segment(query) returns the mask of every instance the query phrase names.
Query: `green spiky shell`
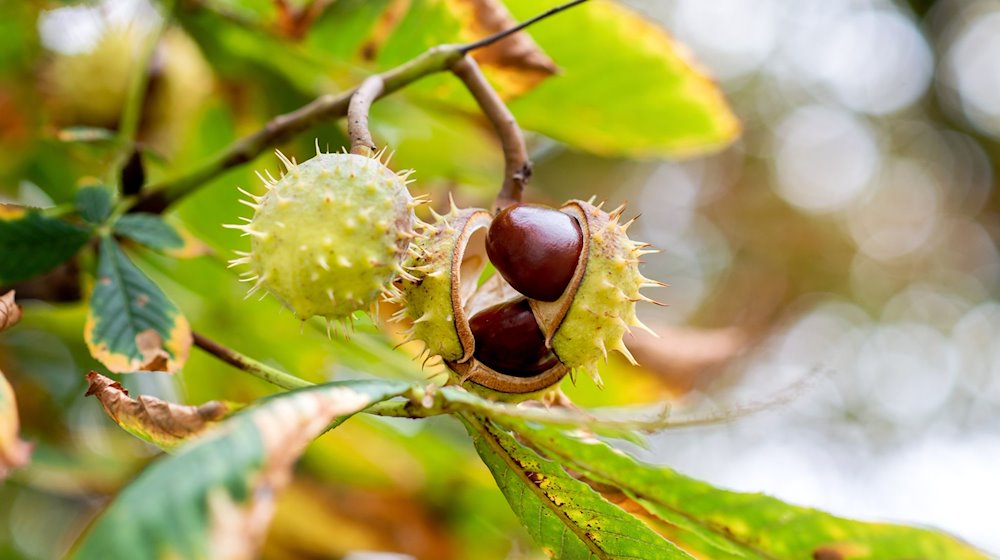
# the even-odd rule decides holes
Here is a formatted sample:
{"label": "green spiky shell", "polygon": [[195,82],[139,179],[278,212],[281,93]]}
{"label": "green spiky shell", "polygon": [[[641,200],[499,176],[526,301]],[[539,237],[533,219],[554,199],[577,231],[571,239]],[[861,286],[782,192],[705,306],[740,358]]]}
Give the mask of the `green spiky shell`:
{"label": "green spiky shell", "polygon": [[405,268],[412,277],[401,281],[399,302],[405,306],[403,311],[413,322],[410,338],[424,341],[431,355],[438,355],[448,362],[469,359],[473,348],[466,348],[462,343],[459,329],[468,325],[466,321],[456,321],[455,309],[462,310],[462,303],[455,305],[452,284],[460,272],[465,250],[464,241],[474,230],[488,228],[491,217],[485,210],[473,208],[460,210],[453,207],[449,214],[436,216],[434,224],[423,224],[419,235],[414,241],[410,255],[405,263]]}
{"label": "green spiky shell", "polygon": [[257,283],[303,319],[316,315],[335,320],[345,318],[355,311],[366,308],[401,270],[401,262],[407,250],[414,220],[412,199],[402,178],[387,168],[377,159],[359,155],[318,153],[314,158],[300,164],[290,162],[282,156],[287,168],[286,174],[277,181],[265,181],[270,188],[264,196],[255,198],[255,214],[249,224],[238,227],[252,237],[250,254],[244,258],[251,266]]}
{"label": "green spiky shell", "polygon": [[[623,336],[631,326],[645,327],[636,316],[636,302],[649,299],[640,294],[640,288],[659,284],[644,278],[638,270],[639,257],[649,251],[643,250],[649,245],[629,240],[626,231],[627,225],[619,224],[620,210],[610,214],[587,202],[571,201],[562,210],[576,218],[584,229],[586,252],[582,265],[582,275],[574,293],[564,294],[568,308],[557,329],[548,335],[550,346],[562,363],[575,370],[586,370],[600,383],[597,368],[598,360],[607,359],[608,350],[617,350],[634,363],[633,358],[623,343]],[[535,303],[539,309],[547,304]]]}

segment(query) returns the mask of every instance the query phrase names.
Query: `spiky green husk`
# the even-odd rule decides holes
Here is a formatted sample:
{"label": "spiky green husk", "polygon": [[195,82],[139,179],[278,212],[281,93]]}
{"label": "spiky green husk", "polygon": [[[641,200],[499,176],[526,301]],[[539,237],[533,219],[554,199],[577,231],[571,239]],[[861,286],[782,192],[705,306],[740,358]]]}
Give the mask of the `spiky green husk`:
{"label": "spiky green husk", "polygon": [[401,280],[399,302],[405,306],[402,312],[412,320],[413,324],[407,338],[424,341],[431,356],[439,355],[447,361],[456,361],[467,357],[468,353],[462,343],[455,318],[452,284],[459,269],[453,266],[456,258],[456,249],[462,241],[462,233],[471,220],[483,223],[482,227],[488,226],[488,215],[481,209],[458,209],[453,207],[448,214],[435,216],[435,222],[431,224],[420,224],[417,237],[414,241],[404,267],[413,278]]}
{"label": "spiky green husk", "polygon": [[334,320],[347,318],[354,311],[367,308],[398,272],[402,272],[401,263],[408,247],[415,218],[412,211],[414,204],[403,179],[383,165],[378,159],[358,155],[317,153],[315,157],[299,165],[279,154],[288,170],[279,180],[264,180],[269,189],[265,195],[246,203],[256,210],[248,224],[235,226],[251,237],[251,253],[231,262],[251,264],[252,272],[248,279],[255,282],[251,293],[262,287],[302,319],[317,315]]}
{"label": "spiky green husk", "polygon": [[659,284],[643,277],[638,269],[639,258],[650,251],[644,250],[649,245],[629,240],[626,231],[628,225],[619,224],[621,209],[610,214],[588,203],[577,202],[578,207],[586,214],[586,226],[589,230],[589,253],[584,274],[567,313],[551,339],[551,347],[562,363],[575,370],[585,370],[600,384],[597,366],[599,360],[606,360],[608,350],[617,350],[633,363],[635,362],[623,341],[624,334],[633,326],[646,328],[636,316],[636,301],[650,301],[640,293],[640,288]]}

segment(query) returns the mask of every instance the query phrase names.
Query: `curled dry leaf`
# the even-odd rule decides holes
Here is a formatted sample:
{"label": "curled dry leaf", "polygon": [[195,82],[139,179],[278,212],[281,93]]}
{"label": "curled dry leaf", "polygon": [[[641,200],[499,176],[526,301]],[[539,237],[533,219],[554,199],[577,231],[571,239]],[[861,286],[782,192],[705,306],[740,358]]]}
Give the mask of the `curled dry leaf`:
{"label": "curled dry leaf", "polygon": [[15,325],[21,319],[21,308],[15,301],[15,291],[11,290],[0,296],[0,332],[1,332]]}
{"label": "curled dry leaf", "polygon": [[1,371],[0,373],[0,481],[6,478],[10,471],[25,465],[30,460],[31,445],[18,438],[19,421],[16,402],[13,390]]}
{"label": "curled dry leaf", "polygon": [[116,381],[92,371],[87,376],[88,385],[87,396],[96,396],[109,416],[123,429],[144,440],[167,450],[173,449],[190,438],[197,436],[233,411],[231,405],[218,401],[211,401],[199,406],[173,404],[151,396],[142,395],[135,399],[130,397],[128,391]]}
{"label": "curled dry leaf", "polygon": [[[526,32],[518,32],[490,46],[474,51],[473,56],[486,70],[490,77],[501,83],[505,96],[512,97],[525,93],[556,72],[557,68],[554,62],[547,56]],[[451,0],[449,3],[462,20],[464,39],[471,42],[512,27],[518,23],[501,1],[495,0]]]}
{"label": "curled dry leaf", "polygon": [[[497,88],[501,96],[507,99],[519,96],[531,90],[546,78],[556,73],[557,66],[526,32],[518,32],[490,46],[475,50],[472,54]],[[442,3],[459,28],[453,42],[470,43],[514,26],[518,23],[500,0],[447,0]],[[391,0],[383,10],[360,47],[360,55],[364,60],[371,61],[377,58],[380,50],[404,21],[411,9],[419,11],[412,0]]]}

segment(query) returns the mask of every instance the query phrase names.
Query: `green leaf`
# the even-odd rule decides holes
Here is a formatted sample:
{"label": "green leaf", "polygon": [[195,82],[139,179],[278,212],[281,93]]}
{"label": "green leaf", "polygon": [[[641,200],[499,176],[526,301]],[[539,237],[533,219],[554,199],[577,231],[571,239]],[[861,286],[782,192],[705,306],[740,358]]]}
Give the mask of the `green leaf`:
{"label": "green leaf", "polygon": [[[530,28],[530,33],[559,66],[560,73],[511,103],[511,108],[523,127],[540,132],[571,145],[597,154],[639,156],[669,156],[699,153],[726,145],[739,134],[740,125],[717,86],[693,66],[665,31],[627,7],[611,2],[590,2],[561,13]],[[507,0],[507,5],[518,18],[523,20],[561,2],[557,0]]]}
{"label": "green leaf", "polygon": [[478,451],[514,512],[546,555],[563,560],[584,559],[687,559],[691,557],[656,533],[640,520],[606,499],[583,482],[574,479],[557,463],[543,458],[533,451],[517,442],[510,434],[485,420],[479,420],[469,416],[464,419]]}
{"label": "green leaf", "polygon": [[84,187],[78,190],[75,197],[75,207],[77,211],[84,220],[93,224],[99,224],[106,220],[110,214],[112,209],[112,198],[111,194],[105,187],[97,185],[93,185]]}
{"label": "green leaf", "polygon": [[986,555],[949,535],[927,529],[882,523],[869,523],[841,518],[818,510],[787,504],[769,496],[726,491],[679,474],[668,468],[645,464],[594,439],[583,440],[552,429],[533,429],[522,423],[506,421],[506,425],[514,430],[531,445],[575,472],[605,488],[615,489],[627,495],[664,523],[666,537],[698,558],[816,558],[885,559],[913,558],[986,559]]}
{"label": "green leaf", "polygon": [[23,280],[48,271],[72,257],[90,239],[90,232],[86,229],[59,219],[45,216],[36,210],[1,206],[0,212],[0,284],[8,284]]}
{"label": "green leaf", "polygon": [[308,444],[332,424],[337,424],[373,403],[402,394],[410,385],[400,382],[371,380],[338,382],[281,394],[266,400],[231,417],[198,439],[156,462],[120,493],[97,520],[70,557],[80,560],[118,558],[137,560],[159,560],[163,558],[256,558],[274,507],[275,494],[283,488],[291,477],[291,469]]}
{"label": "green leaf", "polygon": [[111,237],[105,236],[101,238],[96,280],[85,327],[85,338],[91,354],[113,372],[124,373],[138,370],[177,371],[186,359],[192,340],[190,326],[178,309],[156,285],[130,261]]}
{"label": "green leaf", "polygon": [[114,224],[113,231],[117,234],[154,249],[164,251],[179,249],[185,245],[185,241],[179,233],[159,216],[151,213],[131,213],[122,215]]}
{"label": "green leaf", "polygon": [[232,413],[239,405],[218,401],[211,401],[199,406],[173,404],[151,396],[141,395],[134,400],[118,382],[92,371],[87,375],[88,387],[86,396],[94,395],[101,403],[106,413],[124,430],[141,439],[168,451],[173,450],[187,441],[198,436]]}

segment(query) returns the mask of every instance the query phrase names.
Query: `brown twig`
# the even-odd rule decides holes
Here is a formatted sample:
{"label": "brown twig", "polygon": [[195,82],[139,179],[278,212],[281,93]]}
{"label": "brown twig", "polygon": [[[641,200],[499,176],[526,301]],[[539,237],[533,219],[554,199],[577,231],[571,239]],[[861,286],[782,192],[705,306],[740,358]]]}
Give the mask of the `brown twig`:
{"label": "brown twig", "polygon": [[495,211],[521,201],[524,187],[532,172],[523,135],[512,113],[484,76],[478,65],[472,58],[466,55],[452,65],[451,69],[454,74],[461,79],[476,100],[482,110],[492,123],[501,141],[505,160],[505,174],[503,184],[495,202]]}
{"label": "brown twig", "polygon": [[[168,207],[228,170],[251,161],[266,150],[283,142],[323,120],[346,115],[352,96],[357,92],[356,88],[339,94],[325,94],[296,110],[274,118],[258,131],[236,141],[198,168],[185,175],[149,186],[129,204],[128,211],[162,212]],[[514,26],[472,43],[461,45],[442,45],[432,48],[411,60],[378,75],[383,81],[383,91],[374,98],[377,99],[396,91],[425,76],[447,70],[471,51],[491,45],[526,27],[571,7],[581,4],[587,0],[573,0]]]}
{"label": "brown twig", "polygon": [[348,136],[351,142],[351,153],[357,155],[371,156],[377,148],[372,138],[369,128],[369,114],[371,105],[382,93],[384,89],[384,82],[378,74],[366,79],[355,91],[351,98],[347,112],[348,126]]}

